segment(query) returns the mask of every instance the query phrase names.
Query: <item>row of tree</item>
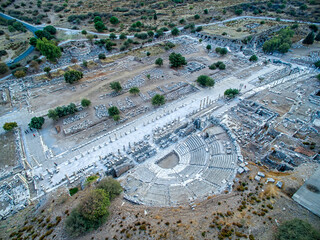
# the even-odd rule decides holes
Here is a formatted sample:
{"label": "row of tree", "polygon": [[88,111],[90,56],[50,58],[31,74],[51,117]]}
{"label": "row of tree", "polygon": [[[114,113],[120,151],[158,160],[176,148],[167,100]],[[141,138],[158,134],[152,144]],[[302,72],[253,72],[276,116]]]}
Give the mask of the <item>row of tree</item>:
{"label": "row of tree", "polygon": [[57,120],[62,117],[73,114],[78,111],[78,110],[75,104],[73,103],[71,103],[67,106],[59,106],[54,109],[50,109],[48,112],[48,117],[54,120]]}

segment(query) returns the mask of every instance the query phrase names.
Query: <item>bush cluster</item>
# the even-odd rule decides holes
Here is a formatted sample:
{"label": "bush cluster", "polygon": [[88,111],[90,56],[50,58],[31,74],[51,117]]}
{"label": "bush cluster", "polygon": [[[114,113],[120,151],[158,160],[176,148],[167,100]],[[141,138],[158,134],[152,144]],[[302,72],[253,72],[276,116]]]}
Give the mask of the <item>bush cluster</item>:
{"label": "bush cluster", "polygon": [[274,37],[267,41],[263,44],[263,51],[269,53],[271,53],[277,51],[283,53],[287,53],[290,48],[292,44],[291,38],[293,37],[294,33],[294,31],[289,28],[284,28],[286,29],[282,29],[278,32],[276,34]]}
{"label": "bush cluster", "polygon": [[85,197],[81,201],[79,205],[71,211],[70,215],[66,218],[66,229],[68,233],[72,236],[79,236],[79,235],[97,228],[103,224],[106,220],[109,214],[108,208],[110,205],[110,201],[112,200],[122,192],[121,184],[112,178],[104,178],[96,187],[96,188],[87,193]]}

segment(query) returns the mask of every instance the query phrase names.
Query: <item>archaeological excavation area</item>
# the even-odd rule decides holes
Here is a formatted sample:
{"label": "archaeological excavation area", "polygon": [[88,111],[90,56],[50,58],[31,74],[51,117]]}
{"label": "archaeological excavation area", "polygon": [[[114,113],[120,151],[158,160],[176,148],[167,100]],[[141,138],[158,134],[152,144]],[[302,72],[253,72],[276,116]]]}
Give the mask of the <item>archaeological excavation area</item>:
{"label": "archaeological excavation area", "polygon": [[[320,88],[315,76],[318,72],[311,63],[320,59],[319,47],[305,49],[300,42],[294,43],[288,55],[275,54],[271,55],[264,54],[260,47],[270,34],[284,27],[284,22],[280,26],[271,21],[264,26],[253,20],[236,22],[224,23],[214,27],[207,26],[200,32],[182,34],[176,37],[166,36],[127,52],[114,52],[103,50],[107,59],[97,59],[96,55],[101,53],[100,48],[85,41],[81,43],[71,41],[64,45],[65,53],[58,64],[45,63],[53,69],[51,79],[46,75],[37,74],[19,79],[8,78],[5,82],[1,82],[1,112],[9,112],[0,117],[5,121],[11,120],[14,113],[20,128],[10,138],[1,140],[10,144],[8,156],[14,156],[15,162],[6,164],[0,171],[0,218],[4,219],[25,207],[32,201],[41,199],[61,188],[67,191],[72,188],[84,186],[87,177],[94,175],[101,177],[112,176],[119,180],[124,190],[123,197],[125,202],[153,207],[166,207],[187,206],[194,210],[196,204],[211,197],[232,192],[235,183],[243,176],[251,171],[247,162],[281,172],[291,171],[305,163],[318,162],[320,121]],[[73,102],[77,108],[77,113],[55,120],[48,118],[48,111],[59,106],[66,106]],[[69,69],[83,70],[84,78],[72,85],[66,83],[62,75]],[[179,68],[170,68],[168,58],[172,52],[183,54],[188,64]],[[28,121],[35,116],[44,116],[45,122],[41,130],[28,130]],[[195,81],[199,75],[207,75],[216,81],[213,87],[202,87]],[[150,99],[157,94],[165,96],[165,105],[153,106]],[[114,106],[119,109],[120,121],[114,121],[107,109]],[[109,84],[117,80],[122,85],[122,91],[114,93]],[[230,88],[240,90],[235,98],[228,98],[223,94]],[[267,182],[281,188],[284,183],[274,177]],[[225,69],[209,69],[211,65],[218,62],[225,63]],[[225,47],[229,51],[225,56],[214,51],[218,47]],[[80,103],[84,97],[92,101],[89,107],[82,107]],[[155,66],[154,61],[161,56],[164,66]],[[140,92],[133,95],[128,91],[133,87],[138,87]],[[227,36],[219,34],[224,27],[229,27]],[[258,61],[249,61],[251,54],[257,54]],[[260,174],[255,180],[262,184],[265,178]],[[88,61],[87,68],[80,63],[84,60]],[[241,35],[237,30],[240,26],[243,30]],[[213,47],[210,51],[207,47],[208,43]],[[71,62],[75,58],[79,59],[77,63]],[[253,39],[247,39],[248,35],[253,35]]]}

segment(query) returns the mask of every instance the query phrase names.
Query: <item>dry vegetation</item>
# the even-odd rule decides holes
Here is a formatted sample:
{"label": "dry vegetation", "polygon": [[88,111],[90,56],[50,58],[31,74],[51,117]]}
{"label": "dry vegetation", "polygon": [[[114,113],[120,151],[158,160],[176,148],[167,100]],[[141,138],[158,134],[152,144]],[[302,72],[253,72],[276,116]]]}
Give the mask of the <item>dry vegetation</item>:
{"label": "dry vegetation", "polygon": [[[268,172],[262,167],[250,164],[251,173],[239,176],[239,181],[234,184],[234,190],[230,193],[226,192],[222,195],[209,197],[206,201],[197,203],[195,210],[191,210],[189,206],[183,206],[175,208],[162,208],[133,205],[119,197],[110,205],[110,215],[107,222],[98,229],[76,239],[244,239],[252,235],[251,239],[272,239],[280,223],[295,218],[306,220],[319,230],[320,219],[297,204],[287,195],[287,191],[292,187],[296,189],[302,184],[301,173],[309,175],[313,172],[313,165],[302,165],[293,172],[288,173]],[[48,236],[52,239],[69,239],[64,229],[64,222],[73,207],[91,190],[90,186],[70,197],[63,189],[57,192],[54,197],[48,197],[45,205],[38,209],[34,205],[3,222],[2,227],[6,227],[6,231],[1,233],[2,237],[14,236],[29,236],[33,239],[43,239]],[[286,182],[282,191],[272,184],[264,184],[265,178],[261,183],[257,183],[253,178],[257,171],[264,171],[268,177]]]}

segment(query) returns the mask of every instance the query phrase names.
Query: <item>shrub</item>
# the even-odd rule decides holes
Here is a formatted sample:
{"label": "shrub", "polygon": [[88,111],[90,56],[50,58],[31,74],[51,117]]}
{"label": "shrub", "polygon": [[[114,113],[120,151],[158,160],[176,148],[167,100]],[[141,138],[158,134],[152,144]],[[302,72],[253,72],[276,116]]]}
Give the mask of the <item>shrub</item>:
{"label": "shrub", "polygon": [[81,32],[84,36],[85,34],[86,36],[87,32],[86,30],[82,30]]}
{"label": "shrub", "polygon": [[18,126],[16,122],[7,122],[3,125],[3,129],[7,131],[11,131],[13,129]]}
{"label": "shrub", "polygon": [[88,107],[91,103],[91,101],[87,99],[85,99],[85,98],[81,100],[81,105],[84,107]]}
{"label": "shrub", "polygon": [[215,64],[213,64],[209,66],[209,69],[214,70],[217,68]]}
{"label": "shrub", "polygon": [[119,115],[120,111],[119,110],[116,106],[113,106],[109,108],[108,111],[109,116],[112,116]]}
{"label": "shrub", "polygon": [[[102,189],[106,192],[109,193],[110,200],[112,200],[121,193],[123,189],[122,188],[119,182],[111,177],[107,177],[107,178],[102,179],[97,186],[98,189]],[[116,116],[118,116],[117,114]]]}
{"label": "shrub", "polygon": [[100,53],[98,56],[99,59],[106,59],[106,55],[104,53]]}
{"label": "shrub", "polygon": [[113,118],[114,121],[119,121],[120,119],[120,115],[114,115]]}
{"label": "shrub", "polygon": [[243,12],[243,10],[241,9],[236,9],[235,12],[236,15],[241,15]]}
{"label": "shrub", "polygon": [[80,71],[75,70],[71,70],[66,72],[65,71],[64,77],[66,82],[71,84],[75,82],[80,80],[83,76],[83,73]]}
{"label": "shrub", "polygon": [[197,13],[195,16],[194,14],[194,19],[196,20],[200,19],[200,17]]}
{"label": "shrub", "polygon": [[214,86],[215,82],[213,79],[208,76],[204,75],[200,75],[197,79],[197,82],[202,86],[210,86],[208,87]]}
{"label": "shrub", "polygon": [[116,92],[120,92],[122,90],[122,86],[121,86],[120,82],[111,82],[110,85],[111,89],[115,90]]}
{"label": "shrub", "polygon": [[69,192],[71,196],[72,196],[77,193],[79,189],[77,188],[79,187],[77,187],[69,189]]}
{"label": "shrub", "polygon": [[198,32],[202,31],[203,27],[202,26],[198,26],[195,30],[197,32]]}
{"label": "shrub", "polygon": [[0,63],[0,74],[4,74],[8,72],[9,70],[8,66],[4,63]]}
{"label": "shrub", "polygon": [[239,90],[237,89],[230,89],[232,88],[228,89],[224,92],[224,95],[230,98],[234,98],[238,93],[239,95]]}
{"label": "shrub", "polygon": [[221,70],[225,70],[226,67],[224,63],[220,63],[222,64],[219,64],[219,69]]}
{"label": "shrub", "polygon": [[258,57],[256,55],[252,55],[249,60],[249,61],[253,61],[254,62],[258,60]]}
{"label": "shrub", "polygon": [[313,228],[309,223],[299,219],[294,219],[289,221],[285,222],[279,226],[277,235],[276,236],[277,240],[300,239],[309,240],[311,240],[320,239],[320,233]]}
{"label": "shrub", "polygon": [[21,78],[26,76],[26,72],[22,70],[17,70],[14,74],[15,77],[17,78]]}
{"label": "shrub", "polygon": [[137,95],[140,91],[141,90],[137,87],[134,87],[130,88],[129,92],[134,95]]}
{"label": "shrub", "polygon": [[320,68],[320,60],[314,63],[314,64],[316,68]]}
{"label": "shrub", "polygon": [[157,60],[156,58],[155,64],[159,66],[162,66],[163,64],[163,59],[162,58],[158,58]]}
{"label": "shrub", "polygon": [[157,106],[159,106],[165,104],[165,100],[164,96],[157,94],[153,97],[152,96],[152,101],[151,99],[152,105]]}
{"label": "shrub", "polygon": [[176,27],[172,29],[171,34],[174,36],[178,36],[180,32],[178,28],[177,29]]}
{"label": "shrub", "polygon": [[122,39],[127,39],[127,36],[126,35],[122,33],[121,35],[120,33],[119,39],[124,40]]}

